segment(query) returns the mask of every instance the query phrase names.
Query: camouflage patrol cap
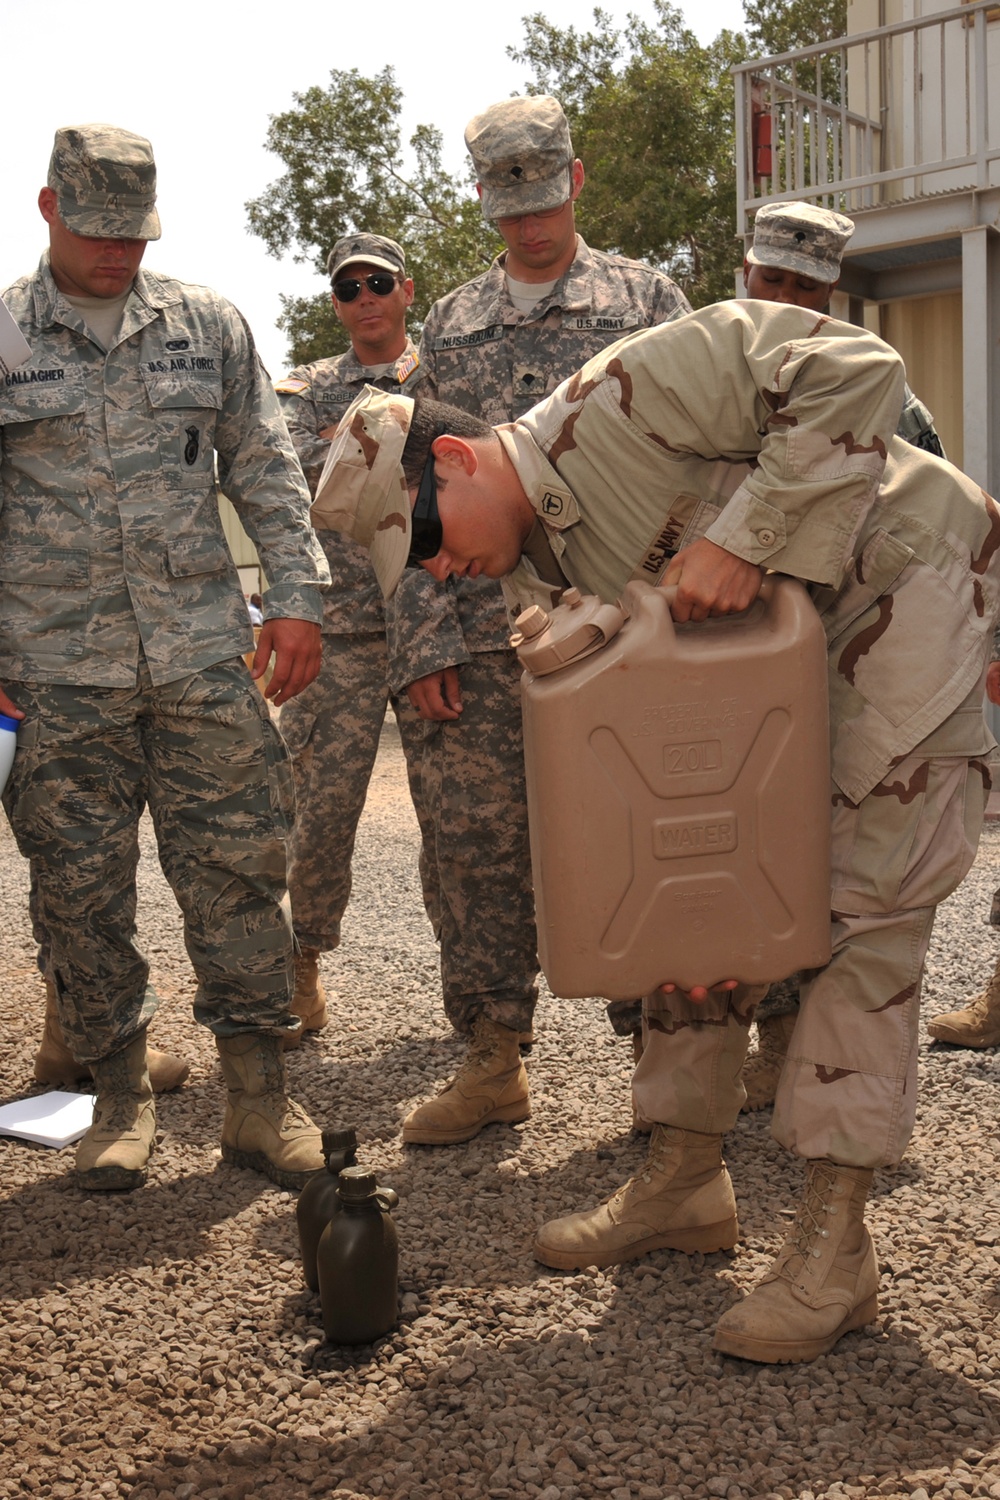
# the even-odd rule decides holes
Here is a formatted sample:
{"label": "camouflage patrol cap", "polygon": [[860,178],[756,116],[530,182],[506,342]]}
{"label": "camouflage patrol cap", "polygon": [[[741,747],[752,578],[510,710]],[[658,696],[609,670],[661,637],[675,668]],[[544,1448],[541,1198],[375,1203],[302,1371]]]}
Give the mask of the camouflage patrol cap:
{"label": "camouflage patrol cap", "polygon": [[129,131],[105,124],[87,124],[73,127],[60,127],[56,132],[48,170],[48,187],[55,193],[59,216],[66,227],[77,234],[100,238],[158,240],[162,232],[156,207],[156,169],[150,141]]}
{"label": "camouflage patrol cap", "polygon": [[789,270],[822,282],[836,282],[840,277],[843,251],[855,228],[854,222],[846,216],[806,203],[787,202],[761,207],[755,218],[753,244],[745,256],[750,263]]}
{"label": "camouflage patrol cap", "polygon": [[328,452],[311,511],[313,526],[345,533],[367,549],[383,595],[387,600],[394,593],[409,556],[411,532],[411,506],[401,461],[414,410],[413,398],[366,385],[341,418]]}
{"label": "camouflage patrol cap", "polygon": [[566,117],[556,98],[545,95],[507,99],[470,120],[465,132],[465,141],[474,164],[481,189],[482,212],[487,221],[553,209],[570,199],[572,188],[573,149]]}
{"label": "camouflage patrol cap", "polygon": [[336,242],[327,259],[327,269],[332,281],[336,280],[346,267],[354,263],[365,263],[398,274],[405,275],[405,255],[401,246],[394,240],[372,233],[358,233],[343,237]]}

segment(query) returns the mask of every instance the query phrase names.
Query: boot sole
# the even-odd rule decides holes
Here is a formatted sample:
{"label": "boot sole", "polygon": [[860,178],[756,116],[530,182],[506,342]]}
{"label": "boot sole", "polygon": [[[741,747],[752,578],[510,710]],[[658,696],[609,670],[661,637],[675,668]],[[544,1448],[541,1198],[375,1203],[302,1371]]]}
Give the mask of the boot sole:
{"label": "boot sole", "polygon": [[738,1219],[735,1217],[715,1224],[676,1230],[672,1233],[652,1236],[616,1251],[603,1254],[563,1251],[549,1248],[536,1239],[532,1252],[535,1259],[548,1267],[563,1270],[582,1270],[592,1267],[599,1269],[626,1263],[659,1249],[668,1249],[687,1254],[705,1253],[734,1248],[739,1238]]}
{"label": "boot sole", "polygon": [[295,1172],[280,1168],[261,1152],[248,1152],[223,1144],[221,1149],[222,1159],[228,1163],[237,1167],[261,1173],[279,1186],[288,1190],[300,1190],[312,1177],[325,1170],[325,1166],[314,1169]]}
{"label": "boot sole", "polygon": [[773,1364],[810,1361],[830,1351],[844,1334],[861,1328],[874,1321],[878,1314],[877,1294],[872,1294],[868,1299],[847,1315],[837,1329],[822,1338],[791,1343],[763,1339],[718,1328],[713,1340],[713,1347],[717,1352],[761,1363]]}
{"label": "boot sole", "polygon": [[486,1126],[496,1123],[521,1123],[530,1117],[531,1112],[529,1103],[526,1101],[494,1109],[472,1126],[449,1130],[434,1131],[430,1128],[413,1127],[409,1128],[404,1125],[402,1132],[402,1144],[436,1145],[455,1144],[471,1140]]}
{"label": "boot sole", "polygon": [[939,1028],[929,1025],[927,1030],[933,1039],[952,1045],[972,1049],[983,1050],[1000,1046],[1000,1037],[987,1037],[962,1035],[944,1028]]}
{"label": "boot sole", "polygon": [[74,1171],[74,1180],[77,1186],[86,1190],[107,1191],[128,1191],[142,1186],[147,1180],[147,1168],[128,1169],[120,1166],[109,1166]]}

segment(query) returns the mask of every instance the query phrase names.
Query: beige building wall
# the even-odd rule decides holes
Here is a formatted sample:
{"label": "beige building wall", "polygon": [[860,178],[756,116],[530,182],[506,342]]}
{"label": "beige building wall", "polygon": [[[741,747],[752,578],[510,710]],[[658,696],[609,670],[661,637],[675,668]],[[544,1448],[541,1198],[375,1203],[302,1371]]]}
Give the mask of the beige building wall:
{"label": "beige building wall", "polygon": [[[250,570],[256,570],[258,579],[262,579],[258,557],[255,548],[243,528],[235,509],[226,497],[220,494],[219,499],[220,515],[225,536],[234,560],[240,571],[245,584],[250,575]],[[245,589],[245,593],[261,591],[261,585],[257,583],[250,589]]]}
{"label": "beige building wall", "polygon": [[961,469],[963,462],[962,305],[961,293],[957,291],[918,299],[898,299],[880,306],[880,334],[904,358],[909,385],[931,410],[937,430],[949,459]]}

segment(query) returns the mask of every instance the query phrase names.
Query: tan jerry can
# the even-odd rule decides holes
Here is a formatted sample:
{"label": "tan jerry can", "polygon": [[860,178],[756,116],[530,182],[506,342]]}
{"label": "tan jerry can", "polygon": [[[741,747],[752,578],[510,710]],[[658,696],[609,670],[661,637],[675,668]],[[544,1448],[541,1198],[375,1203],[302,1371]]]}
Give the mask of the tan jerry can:
{"label": "tan jerry can", "polygon": [[824,963],[830,958],[830,806],[827,665],[824,632],[802,584],[776,576],[766,579],[757,602],[740,615],[677,626],[669,613],[670,591],[630,582],[618,605],[570,589],[550,615],[535,605],[519,617],[513,643],[526,670],[522,680],[527,787],[540,962],[555,996],[638,997],[669,981],[685,988],[724,981],[769,982]]}

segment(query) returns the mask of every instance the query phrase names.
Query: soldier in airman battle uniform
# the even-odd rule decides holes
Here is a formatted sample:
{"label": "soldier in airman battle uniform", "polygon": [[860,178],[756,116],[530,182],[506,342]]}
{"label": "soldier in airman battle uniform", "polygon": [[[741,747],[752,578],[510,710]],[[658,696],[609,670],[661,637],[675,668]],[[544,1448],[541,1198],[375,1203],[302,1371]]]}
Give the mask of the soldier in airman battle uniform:
{"label": "soldier in airman battle uniform", "polygon": [[[470,1049],[458,1074],[438,1097],[417,1108],[404,1123],[404,1140],[425,1143],[464,1139],[491,1119],[524,1118],[528,1109],[528,1082],[517,1041],[532,1028],[537,974],[517,660],[509,646],[509,625],[500,590],[494,580],[465,578],[440,586],[433,611],[409,596],[423,585],[410,574],[390,626],[391,677],[430,722],[424,765],[435,833],[435,852],[441,890],[442,967],[446,1009],[457,1029],[470,1036]],[[591,357],[624,334],[668,320],[690,310],[682,292],[666,274],[624,257],[595,252],[576,234],[574,206],[584,182],[584,165],[575,157],[565,114],[555,98],[540,96],[496,103],[470,122],[464,135],[476,172],[484,217],[495,225],[507,248],[486,272],[438,301],[428,312],[420,345],[423,391],[494,423],[516,419]],[[616,1030],[627,1036],[642,1025],[639,1001],[609,1007]]]}
{"label": "soldier in airman battle uniform", "polygon": [[148,803],[163,867],[183,912],[186,945],[198,978],[194,1013],[215,1035],[228,1093],[222,1136],[222,1157],[293,1188],[324,1166],[319,1131],[287,1094],[281,1039],[300,1026],[289,1010],[293,938],[282,906],[291,787],[286,751],[242,660],[254,637],[217,506],[221,483],[258,549],[270,584],[253,672],[259,678],[274,655],[269,693],[279,706],[311,681],[319,668],[323,554],[308,523],[308,494],[271,387],[239,311],[215,293],[139,269],[147,242],[160,234],[152,150],[146,139],[108,125],[58,129],[39,208],[49,227],[49,248],[36,271],[8,287],[4,297],[33,354],[0,388],[0,710],[24,720],[3,801],[21,852],[30,860],[61,1028],[75,1058],[94,1072],[94,1122],[77,1147],[76,1177],[87,1189],[131,1188],[144,1181],[156,1130],[145,1035],[157,999],[147,985],[148,965],[134,943],[139,816]]}
{"label": "soldier in airman battle uniform", "polygon": [[[878,1264],[863,1214],[875,1168],[900,1161],[915,1121],[918,997],[936,906],[957,886],[973,862],[989,787],[986,757],[994,745],[980,707],[1000,598],[1000,508],[958,469],[894,437],[904,394],[899,355],[868,331],[798,308],[731,300],[618,342],[517,422],[491,430],[461,411],[393,396],[361,400],[343,421],[339,442],[340,510],[327,519],[368,545],[384,591],[390,595],[409,556],[435,574],[502,577],[511,608],[552,601],[566,582],[613,601],[633,576],[675,587],[674,618],[694,622],[748,608],[768,568],[805,581],[827,631],[832,750],[831,961],[810,977],[776,1099],[772,1133],[807,1166],[805,1191],[777,1259],[748,1297],[723,1315],[714,1338],[721,1352],[771,1363],[812,1359],[877,1315]],[[757,991],[734,982],[684,992],[671,981],[668,933],[662,987],[644,1002],[645,1049],[632,1081],[637,1103],[653,1127],[647,1163],[606,1202],[541,1226],[534,1247],[539,1261],[565,1270],[617,1264],[659,1248],[708,1252],[736,1244],[738,1214],[721,1148],[745,1097],[740,1078]]]}

